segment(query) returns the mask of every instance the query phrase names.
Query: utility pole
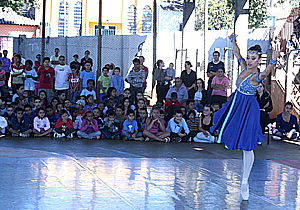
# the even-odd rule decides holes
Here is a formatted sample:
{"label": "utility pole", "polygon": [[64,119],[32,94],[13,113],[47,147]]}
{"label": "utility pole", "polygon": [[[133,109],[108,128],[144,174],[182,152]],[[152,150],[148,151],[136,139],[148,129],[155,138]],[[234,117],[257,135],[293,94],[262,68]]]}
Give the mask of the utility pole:
{"label": "utility pole", "polygon": [[97,79],[101,74],[101,68],[102,52],[102,32],[101,34],[102,26],[102,0],[99,0],[99,11],[98,28],[98,55],[97,66],[97,70],[96,75],[97,73]]}
{"label": "utility pole", "polygon": [[154,68],[156,61],[156,55],[157,39],[157,4],[156,0],[153,0],[153,63],[152,78],[152,82],[151,99],[153,96],[153,90],[155,86],[154,71],[155,70]]}
{"label": "utility pole", "polygon": [[203,44],[204,48],[204,67],[203,71],[204,73],[203,78],[205,82],[206,78],[206,67],[208,64],[208,57],[206,51],[206,38],[208,31],[208,0],[205,0],[205,6],[204,4],[205,9],[204,18],[204,46]]}
{"label": "utility pole", "polygon": [[43,10],[42,25],[42,43],[41,56],[42,58],[41,59],[43,60],[45,56],[45,21],[46,5],[46,0],[43,0]]}

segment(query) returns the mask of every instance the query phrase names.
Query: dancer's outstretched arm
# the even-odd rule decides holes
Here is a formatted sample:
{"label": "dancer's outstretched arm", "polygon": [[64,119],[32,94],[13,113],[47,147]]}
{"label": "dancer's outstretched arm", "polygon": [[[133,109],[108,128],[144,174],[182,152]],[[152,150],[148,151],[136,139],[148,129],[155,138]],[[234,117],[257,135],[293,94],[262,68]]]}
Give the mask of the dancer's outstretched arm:
{"label": "dancer's outstretched arm", "polygon": [[[264,71],[260,73],[262,74],[259,75],[259,79],[261,80],[264,80],[270,73],[274,68],[276,65],[276,63],[274,63],[270,62],[270,63]],[[273,49],[272,58],[271,60],[276,61],[277,61],[277,60],[280,55],[280,49],[276,49],[276,45]]]}
{"label": "dancer's outstretched arm", "polygon": [[[242,58],[241,53],[240,55],[240,50],[235,39],[233,39],[232,42],[233,48],[233,52],[236,58],[238,59]],[[246,68],[246,63],[244,59],[242,59],[240,63],[242,70],[245,66]],[[234,33],[230,35],[229,38],[230,39],[231,37],[235,37],[236,39],[237,35],[236,35]]]}

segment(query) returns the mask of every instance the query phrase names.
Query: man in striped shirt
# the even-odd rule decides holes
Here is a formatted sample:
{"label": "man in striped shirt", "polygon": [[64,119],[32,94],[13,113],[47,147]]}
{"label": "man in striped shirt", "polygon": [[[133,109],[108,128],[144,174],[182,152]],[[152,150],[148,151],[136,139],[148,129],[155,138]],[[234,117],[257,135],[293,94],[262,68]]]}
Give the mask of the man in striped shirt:
{"label": "man in striped shirt", "polygon": [[145,82],[145,72],[144,70],[140,68],[140,60],[137,58],[136,57],[133,61],[134,67],[129,73],[127,77],[127,81],[130,85],[131,94],[130,99],[132,101],[134,101],[136,98],[137,93],[142,90],[143,83]]}

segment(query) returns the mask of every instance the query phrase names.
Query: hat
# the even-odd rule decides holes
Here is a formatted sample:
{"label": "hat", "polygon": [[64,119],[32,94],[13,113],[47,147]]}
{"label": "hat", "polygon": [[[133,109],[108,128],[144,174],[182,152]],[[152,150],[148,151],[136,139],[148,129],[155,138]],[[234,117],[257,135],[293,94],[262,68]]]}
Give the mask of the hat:
{"label": "hat", "polygon": [[83,100],[79,100],[75,103],[80,105],[82,106],[85,106],[85,101]]}

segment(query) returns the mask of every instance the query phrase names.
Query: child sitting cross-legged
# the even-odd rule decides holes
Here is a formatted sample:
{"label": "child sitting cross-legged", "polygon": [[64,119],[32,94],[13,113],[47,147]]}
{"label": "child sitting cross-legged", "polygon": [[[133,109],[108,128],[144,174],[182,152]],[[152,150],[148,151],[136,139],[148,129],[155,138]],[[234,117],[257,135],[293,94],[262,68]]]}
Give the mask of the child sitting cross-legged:
{"label": "child sitting cross-legged", "polygon": [[53,129],[50,126],[50,122],[48,118],[46,116],[44,108],[40,107],[42,108],[38,108],[36,114],[37,112],[37,116],[34,118],[33,129],[34,137],[39,137],[50,136],[51,133]]}
{"label": "child sitting cross-legged", "polygon": [[23,114],[24,118],[26,118],[28,121],[30,125],[31,130],[33,127],[33,122],[36,115],[35,116],[35,112],[33,112],[32,107],[28,104],[24,106],[24,111],[25,113]]}
{"label": "child sitting cross-legged", "polygon": [[152,110],[152,114],[146,121],[145,130],[144,128],[143,134],[146,138],[145,141],[149,141],[150,139],[152,140],[166,142],[170,142],[170,137],[169,139],[170,133],[165,131],[167,130],[166,129],[163,121],[160,117],[159,115],[160,113],[160,108],[158,107],[153,107]]}
{"label": "child sitting cross-legged", "polygon": [[93,108],[94,119],[97,120],[98,126],[98,128],[100,132],[102,131],[104,127],[104,123],[102,118],[100,116],[100,109],[98,107],[94,107],[96,108]]}
{"label": "child sitting cross-legged", "polygon": [[73,138],[73,134],[75,131],[73,127],[73,123],[71,119],[69,118],[68,113],[67,111],[63,109],[63,110],[60,111],[60,118],[57,122],[54,129],[53,130],[54,134],[54,138],[63,138],[61,137]]}
{"label": "child sitting cross-legged", "polygon": [[141,132],[138,132],[138,125],[136,120],[134,120],[135,116],[134,111],[130,109],[127,111],[127,115],[128,119],[125,120],[123,124],[123,129],[121,134],[123,138],[124,141],[129,140],[135,140],[142,141],[144,140],[143,135]]}
{"label": "child sitting cross-legged", "polygon": [[80,130],[77,132],[78,138],[94,139],[92,138],[100,139],[101,132],[98,129],[97,119],[96,121],[94,118],[93,112],[89,111],[88,111],[84,114]]}
{"label": "child sitting cross-legged", "polygon": [[103,135],[108,139],[119,140],[119,136],[121,133],[120,128],[120,124],[118,120],[116,119],[116,115],[114,111],[110,110],[109,110],[107,114],[108,119],[105,123],[105,125],[103,131]]}
{"label": "child sitting cross-legged", "polygon": [[45,110],[46,111],[46,115],[50,122],[50,126],[53,128],[54,128],[59,118],[59,115],[55,113],[54,108],[50,105],[48,105]]}
{"label": "child sitting cross-legged", "polygon": [[171,121],[168,122],[167,131],[169,131],[170,132],[171,140],[175,142],[187,142],[189,138],[189,134],[190,132],[187,124],[184,118],[183,119],[183,114],[181,110],[176,110],[175,112],[175,116],[169,120]]}
{"label": "child sitting cross-legged", "polygon": [[9,130],[11,133],[13,137],[29,137],[32,130],[30,129],[30,125],[28,120],[23,116],[23,109],[19,107],[18,106],[15,110],[15,115],[12,119],[12,126]]}

